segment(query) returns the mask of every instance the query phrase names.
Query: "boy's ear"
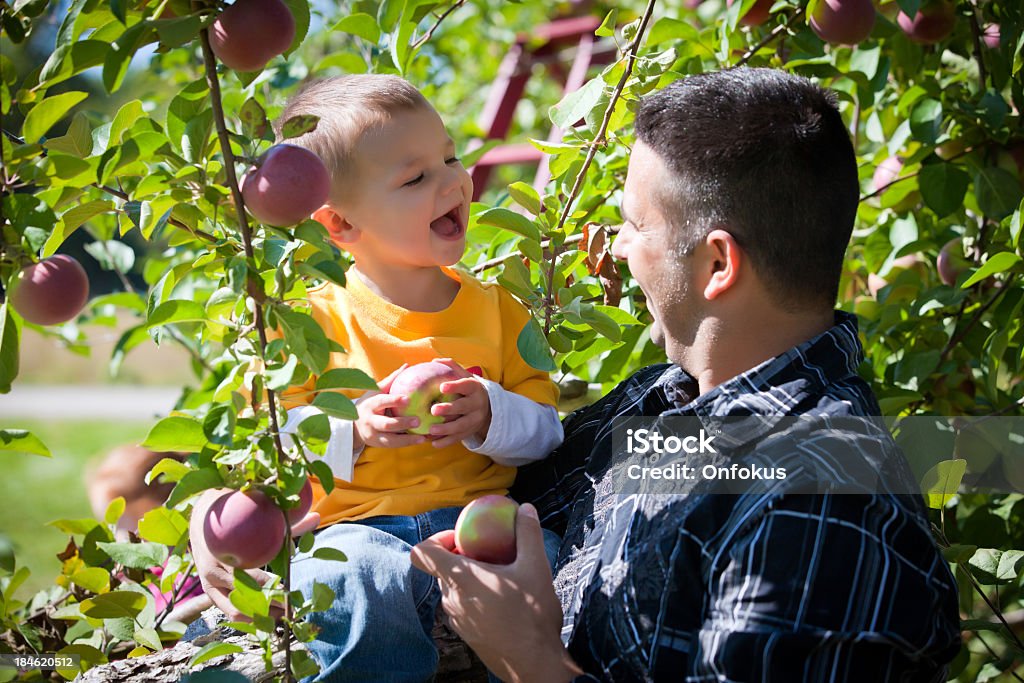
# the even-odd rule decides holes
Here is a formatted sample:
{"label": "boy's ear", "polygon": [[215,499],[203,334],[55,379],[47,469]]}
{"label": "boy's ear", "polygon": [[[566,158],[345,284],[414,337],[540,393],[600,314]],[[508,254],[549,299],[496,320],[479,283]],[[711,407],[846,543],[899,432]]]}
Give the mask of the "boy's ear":
{"label": "boy's ear", "polygon": [[351,225],[337,208],[328,204],[324,205],[313,213],[312,218],[322,224],[327,230],[332,241],[338,244],[350,244],[356,242],[359,238],[360,233],[359,229]]}

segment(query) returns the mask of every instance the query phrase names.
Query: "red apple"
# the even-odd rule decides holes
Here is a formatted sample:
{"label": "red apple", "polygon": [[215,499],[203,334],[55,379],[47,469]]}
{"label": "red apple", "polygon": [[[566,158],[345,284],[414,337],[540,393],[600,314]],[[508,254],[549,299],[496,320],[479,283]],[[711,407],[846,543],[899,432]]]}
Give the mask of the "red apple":
{"label": "red apple", "polygon": [[267,564],[275,558],[283,544],[286,527],[284,514],[270,498],[258,490],[226,492],[215,500],[209,509],[203,525],[203,533],[208,549],[219,561],[236,568],[256,568]]}
{"label": "red apple", "polygon": [[313,500],[313,496],[312,485],[308,477],[299,493],[300,502],[298,506],[287,510],[287,520],[290,525],[294,525],[303,519],[309,512],[312,506]]}
{"label": "red apple", "polygon": [[430,411],[433,404],[449,402],[455,398],[440,391],[440,384],[458,379],[457,373],[447,365],[434,361],[412,365],[402,371],[392,382],[389,394],[408,397],[408,404],[400,415],[418,417],[420,422],[418,426],[407,431],[413,434],[428,435],[431,425],[444,423],[444,418],[432,415]]}
{"label": "red apple", "polygon": [[279,144],[270,148],[257,162],[257,166],[246,174],[241,183],[241,189],[245,205],[256,219],[265,224],[280,227],[295,225],[308,218],[327,201],[331,186],[331,180],[326,168],[318,156],[310,150],[292,144]]}
{"label": "red apple", "polygon": [[917,13],[912,19],[901,11],[897,17],[897,24],[914,43],[931,44],[942,41],[952,33],[956,21],[955,10],[955,4],[949,0],[926,0]]}
{"label": "red apple", "polygon": [[472,501],[461,512],[455,526],[455,546],[458,553],[479,561],[495,564],[509,564],[516,559],[516,517],[519,505],[508,497],[497,495],[487,495]]}
{"label": "red apple", "polygon": [[937,270],[941,281],[945,284],[951,286],[955,285],[959,276],[972,266],[971,262],[964,256],[962,238],[954,238],[945,244],[941,249],[936,261]]}
{"label": "red apple", "polygon": [[11,304],[24,319],[38,325],[52,325],[66,322],[75,318],[86,304],[89,294],[89,283],[85,270],[77,260],[70,256],[59,254],[26,267],[19,274],[12,289]]}
{"label": "red apple", "polygon": [[988,48],[993,49],[999,49],[1001,37],[1000,24],[989,24],[984,27],[982,39]]}
{"label": "red apple", "polygon": [[891,156],[882,161],[877,167],[873,175],[872,182],[874,188],[876,192],[883,192],[893,182],[897,179],[903,167],[903,162],[899,157]]}
{"label": "red apple", "polygon": [[[751,26],[759,25],[765,22],[770,16],[770,10],[774,3],[774,0],[757,0],[747,13],[739,19],[739,23],[744,25]],[[734,3],[734,0],[727,0],[727,6],[731,7]]]}
{"label": "red apple", "polygon": [[274,57],[283,53],[290,47],[295,35],[295,23],[291,11],[281,0],[238,0],[223,11],[213,23],[209,31],[211,48],[218,59],[231,69],[244,72],[261,70]]}
{"label": "red apple", "polygon": [[875,19],[875,11],[872,0],[820,0],[810,18],[808,23],[817,35],[828,42],[849,45],[855,45],[863,41],[870,35]]}

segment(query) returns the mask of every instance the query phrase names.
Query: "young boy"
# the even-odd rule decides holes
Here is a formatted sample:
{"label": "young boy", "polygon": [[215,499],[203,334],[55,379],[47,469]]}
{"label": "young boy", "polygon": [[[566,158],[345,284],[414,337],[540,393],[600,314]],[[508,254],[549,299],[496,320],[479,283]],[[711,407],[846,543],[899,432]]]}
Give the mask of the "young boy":
{"label": "young boy", "polygon": [[[516,340],[530,314],[507,291],[450,268],[464,253],[472,184],[437,113],[413,86],[395,76],[365,75],[326,79],[307,87],[288,104],[279,121],[307,113],[321,118],[315,130],[289,142],[309,148],[321,157],[332,176],[332,195],[313,216],[354,259],[344,288],[329,283],[308,291],[313,317],[347,352],[332,354],[330,367],[356,367],[378,379],[382,390],[359,398],[357,421],[333,420],[327,460],[335,476],[335,487],[330,494],[314,483],[314,510],[322,520],[313,551],[297,556],[292,563],[292,586],[310,595],[314,579],[331,587],[337,596],[331,608],[312,617],[321,632],[309,648],[322,670],[317,680],[430,681],[438,656],[430,634],[439,593],[433,578],[410,567],[409,548],[437,531],[453,528],[461,507],[481,495],[507,493],[517,465],[542,458],[561,442],[562,432],[555,405],[558,391],[547,375],[530,367],[519,355]],[[429,437],[406,433],[419,424],[416,417],[391,417],[407,400],[385,393],[401,366],[440,358],[457,370],[459,378],[440,387],[457,398],[432,410],[447,421],[431,427]],[[221,571],[193,534],[193,552],[208,590],[225,594]],[[312,554],[321,546],[342,549],[349,561],[340,563],[315,559]],[[290,409],[287,432],[316,409],[304,406]],[[288,391],[292,401],[309,401],[308,386]],[[464,370],[476,366],[480,377]]]}

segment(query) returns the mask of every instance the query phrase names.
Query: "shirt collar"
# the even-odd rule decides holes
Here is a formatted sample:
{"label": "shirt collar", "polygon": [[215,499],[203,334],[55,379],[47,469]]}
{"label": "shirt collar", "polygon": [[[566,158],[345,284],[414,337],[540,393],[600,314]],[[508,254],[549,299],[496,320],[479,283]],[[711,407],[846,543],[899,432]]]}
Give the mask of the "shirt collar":
{"label": "shirt collar", "polygon": [[696,415],[709,431],[720,433],[725,418],[751,417],[756,419],[729,422],[729,440],[740,445],[767,433],[781,417],[797,414],[798,409],[808,398],[821,396],[827,392],[830,385],[856,374],[864,355],[859,339],[856,316],[846,312],[836,310],[834,326],[823,333],[723,383],[707,393],[687,402],[686,398],[696,393],[694,379],[675,366],[676,373],[666,372],[661,380],[672,384],[664,389],[668,399],[678,407],[665,414]]}

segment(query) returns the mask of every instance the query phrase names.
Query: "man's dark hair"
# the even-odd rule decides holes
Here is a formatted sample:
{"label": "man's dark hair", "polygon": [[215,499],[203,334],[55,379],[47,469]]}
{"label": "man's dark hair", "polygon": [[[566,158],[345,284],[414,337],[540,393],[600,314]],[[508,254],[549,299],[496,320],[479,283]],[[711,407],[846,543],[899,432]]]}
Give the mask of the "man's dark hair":
{"label": "man's dark hair", "polygon": [[835,95],[804,78],[771,69],[741,68],[690,76],[642,99],[635,124],[638,139],[653,149],[673,173],[656,191],[660,206],[675,229],[683,231],[680,244],[687,254],[715,228],[728,229],[749,257],[752,265],[781,304],[794,309],[835,305],[844,254],[851,235],[860,195],[854,149],[837,109]]}

